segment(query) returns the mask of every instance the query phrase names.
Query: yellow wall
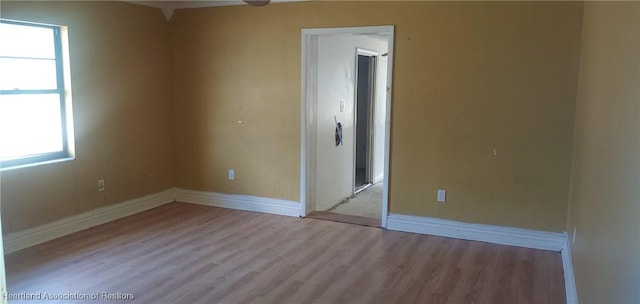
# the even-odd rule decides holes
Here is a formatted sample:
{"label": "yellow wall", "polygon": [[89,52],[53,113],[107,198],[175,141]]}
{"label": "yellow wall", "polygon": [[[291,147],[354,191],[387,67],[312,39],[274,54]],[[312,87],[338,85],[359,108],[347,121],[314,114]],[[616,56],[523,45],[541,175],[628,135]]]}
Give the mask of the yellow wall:
{"label": "yellow wall", "polygon": [[580,78],[578,94],[572,178],[572,186],[567,231],[571,232],[576,228],[575,244],[571,245],[578,295],[580,303],[640,303],[640,80],[640,2],[618,3],[585,3]]}
{"label": "yellow wall", "polygon": [[[168,26],[160,10],[119,2],[45,2],[31,3],[3,1],[0,17],[69,26],[70,54],[77,158],[73,161],[2,172],[2,221],[4,233],[19,231],[107,205],[121,202],[166,189],[173,185],[173,156],[170,132],[171,128],[169,78]],[[97,192],[97,181],[100,177],[106,179],[106,192]]]}
{"label": "yellow wall", "polygon": [[[251,7],[237,7],[176,11],[171,21],[175,115],[175,143],[177,147],[177,186],[182,188],[253,195],[299,201],[300,151],[300,28],[291,26],[288,21],[295,11],[296,5],[272,5],[281,13],[274,16],[272,7],[262,11]],[[227,169],[235,169],[235,181],[227,181]]]}
{"label": "yellow wall", "polygon": [[[164,20],[160,10],[119,2],[26,3],[2,2],[2,17],[70,25],[72,72],[77,148],[76,161],[3,172],[2,195],[5,233],[40,225],[68,216],[176,186],[189,189],[244,194],[298,201],[300,190],[300,32],[301,28],[395,24],[396,32],[391,145],[390,212],[471,222],[556,231],[564,231],[568,196],[582,13],[582,3],[502,3],[372,2],[364,3],[312,2],[273,4],[260,8],[245,6],[177,10],[170,23]],[[434,196],[437,188],[448,189],[447,204],[437,204]],[[106,178],[106,192],[97,192],[97,179]],[[236,169],[236,181],[225,179],[229,168]]]}
{"label": "yellow wall", "polygon": [[[506,3],[370,2],[364,3],[306,2],[275,4],[260,8],[243,6],[178,10],[170,21],[174,78],[175,128],[177,186],[191,189],[299,200],[300,160],[300,32],[303,28],[396,24],[394,80],[391,129],[390,211],[395,213],[437,217],[462,221],[556,231],[565,230],[572,146],[582,15],[582,3]],[[448,189],[447,204],[437,204],[435,200],[437,188]],[[230,182],[226,178],[228,168],[236,169],[236,181]]]}

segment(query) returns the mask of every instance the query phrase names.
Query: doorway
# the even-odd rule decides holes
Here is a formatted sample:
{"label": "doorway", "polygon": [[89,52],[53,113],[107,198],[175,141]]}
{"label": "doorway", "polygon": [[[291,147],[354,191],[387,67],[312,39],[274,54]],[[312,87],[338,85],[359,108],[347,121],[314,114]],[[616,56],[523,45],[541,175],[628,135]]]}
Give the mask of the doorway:
{"label": "doorway", "polygon": [[379,55],[375,52],[358,49],[356,63],[356,78],[355,119],[355,134],[354,189],[353,194],[355,195],[373,184],[371,175],[373,167],[372,150],[373,137],[374,133],[372,120],[373,114],[375,87],[376,57]]}
{"label": "doorway", "polygon": [[[379,183],[380,193],[375,226],[386,227],[388,209],[390,109],[393,54],[393,26],[374,26],[370,27],[302,29],[302,121],[301,156],[301,216],[305,217],[315,211],[324,211],[334,207],[370,185]],[[379,49],[359,45],[339,54],[335,45],[325,47],[328,40],[335,41],[375,41]],[[342,60],[348,57],[350,64],[329,68],[325,60]],[[321,79],[326,79],[332,89],[326,89]],[[341,141],[337,140],[338,126],[341,126]],[[356,87],[358,80],[366,84]],[[329,61],[329,66],[340,63]],[[333,143],[334,129],[337,138]]]}

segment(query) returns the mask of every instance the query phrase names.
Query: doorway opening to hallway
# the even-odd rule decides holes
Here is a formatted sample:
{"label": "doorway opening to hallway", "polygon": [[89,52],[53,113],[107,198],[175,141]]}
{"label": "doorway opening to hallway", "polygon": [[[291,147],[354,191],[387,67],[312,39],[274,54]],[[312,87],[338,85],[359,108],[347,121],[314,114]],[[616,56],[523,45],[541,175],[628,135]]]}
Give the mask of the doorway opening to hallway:
{"label": "doorway opening to hallway", "polygon": [[388,209],[388,169],[389,123],[390,111],[393,32],[393,26],[347,28],[303,30],[303,48],[302,115],[303,133],[301,154],[302,158],[301,190],[302,210],[301,215],[332,220],[375,226],[386,227],[386,217]]}

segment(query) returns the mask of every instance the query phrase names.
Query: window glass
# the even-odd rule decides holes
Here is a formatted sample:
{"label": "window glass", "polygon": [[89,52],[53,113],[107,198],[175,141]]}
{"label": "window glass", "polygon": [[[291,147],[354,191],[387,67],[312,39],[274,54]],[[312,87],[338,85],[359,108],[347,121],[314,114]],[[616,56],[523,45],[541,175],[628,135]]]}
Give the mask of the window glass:
{"label": "window glass", "polygon": [[42,60],[24,59],[6,58],[0,57],[0,90],[19,90],[42,89],[47,89],[52,90],[57,88],[56,64],[56,60]]}
{"label": "window glass", "polygon": [[63,150],[62,129],[60,99],[58,94],[18,94],[14,95],[0,95],[0,160],[10,159],[14,157],[61,151]]}
{"label": "window glass", "polygon": [[33,58],[56,59],[55,48],[54,32],[53,28],[23,25],[19,25],[10,23],[0,23],[0,56],[9,57],[24,57]]}

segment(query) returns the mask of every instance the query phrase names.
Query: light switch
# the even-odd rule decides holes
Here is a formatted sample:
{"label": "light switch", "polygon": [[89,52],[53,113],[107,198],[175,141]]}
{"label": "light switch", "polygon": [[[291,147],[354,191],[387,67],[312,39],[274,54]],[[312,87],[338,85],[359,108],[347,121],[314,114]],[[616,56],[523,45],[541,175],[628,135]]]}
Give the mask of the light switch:
{"label": "light switch", "polygon": [[345,103],[344,101],[340,101],[340,112],[344,112],[345,108]]}

